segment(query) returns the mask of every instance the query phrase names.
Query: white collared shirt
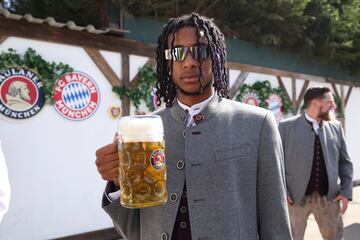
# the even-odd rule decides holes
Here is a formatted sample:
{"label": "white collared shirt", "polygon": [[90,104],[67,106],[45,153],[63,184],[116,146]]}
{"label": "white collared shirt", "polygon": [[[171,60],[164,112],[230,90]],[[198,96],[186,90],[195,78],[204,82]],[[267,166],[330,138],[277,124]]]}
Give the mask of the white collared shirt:
{"label": "white collared shirt", "polygon": [[188,117],[187,126],[196,126],[196,124],[193,118],[193,117],[201,112],[208,104],[214,96],[215,93],[213,93],[209,98],[205,100],[190,107],[182,103],[177,99],[177,101],[180,107],[184,110],[188,112]]}
{"label": "white collared shirt", "polygon": [[10,192],[11,194],[7,168],[4,155],[1,148],[1,139],[0,142],[0,223],[2,219],[2,218],[7,211],[9,207],[10,199]]}
{"label": "white collared shirt", "polygon": [[318,134],[318,129],[319,131],[321,121],[319,121],[319,122],[312,118],[305,112],[305,117],[308,121],[312,123],[313,128],[316,134],[317,136]]}

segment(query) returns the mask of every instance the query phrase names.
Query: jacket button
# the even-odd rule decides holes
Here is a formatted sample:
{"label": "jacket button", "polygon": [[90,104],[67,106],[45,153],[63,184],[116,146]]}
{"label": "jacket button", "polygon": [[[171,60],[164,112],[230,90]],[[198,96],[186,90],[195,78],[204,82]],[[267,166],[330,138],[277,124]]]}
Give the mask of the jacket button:
{"label": "jacket button", "polygon": [[186,213],[187,211],[187,207],[185,206],[181,206],[180,210],[182,214],[183,213]]}
{"label": "jacket button", "polygon": [[177,162],[177,169],[181,170],[182,169],[183,169],[185,165],[184,161],[180,160]]}
{"label": "jacket button", "polygon": [[181,198],[182,197],[183,198],[187,198],[187,193],[188,192],[184,191],[183,190]]}
{"label": "jacket button", "polygon": [[161,234],[161,240],[168,240],[168,234],[164,232],[162,233]]}
{"label": "jacket button", "polygon": [[205,119],[205,116],[202,114],[198,114],[194,116],[193,117],[193,118],[195,121],[197,123]]}
{"label": "jacket button", "polygon": [[176,193],[171,193],[169,197],[171,202],[176,202],[178,197]]}
{"label": "jacket button", "polygon": [[185,221],[181,221],[180,224],[180,228],[185,229],[187,225]]}

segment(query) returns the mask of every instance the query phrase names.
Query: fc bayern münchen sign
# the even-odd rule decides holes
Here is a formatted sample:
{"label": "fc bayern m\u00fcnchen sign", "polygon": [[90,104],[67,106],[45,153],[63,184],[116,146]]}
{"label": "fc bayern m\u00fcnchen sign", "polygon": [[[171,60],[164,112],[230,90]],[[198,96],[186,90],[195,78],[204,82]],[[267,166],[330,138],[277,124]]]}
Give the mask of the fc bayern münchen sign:
{"label": "fc bayern m\u00fcnchen sign", "polygon": [[94,114],[99,104],[100,97],[98,88],[94,80],[89,76],[81,72],[71,72],[63,75],[57,80],[54,86],[54,93],[53,97],[55,110],[62,116],[70,120],[83,120],[88,118]]}

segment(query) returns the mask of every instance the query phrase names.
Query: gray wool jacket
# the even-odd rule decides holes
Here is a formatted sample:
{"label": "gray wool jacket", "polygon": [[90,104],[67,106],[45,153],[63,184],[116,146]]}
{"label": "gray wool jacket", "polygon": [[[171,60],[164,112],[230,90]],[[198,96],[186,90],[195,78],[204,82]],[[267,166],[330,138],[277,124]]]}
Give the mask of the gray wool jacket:
{"label": "gray wool jacket", "polygon": [[[187,114],[176,102],[172,108],[166,108],[157,112],[163,119],[165,134],[167,174],[167,190],[169,195],[176,195],[177,199],[169,199],[166,204],[149,208],[137,209],[127,209],[122,207],[118,200],[110,204],[105,196],[103,199],[103,208],[111,217],[115,227],[126,240],[164,240],[171,239],[172,230],[174,225],[185,178],[192,239],[199,240],[239,239],[244,240],[266,239],[289,240],[291,236],[286,197],[286,192],[283,162],[283,154],[280,137],[273,114],[269,111],[219,97],[215,95],[208,105],[201,113],[205,117],[194,127],[185,127]],[[186,166],[182,170],[175,167],[180,159],[184,161]]]}
{"label": "gray wool jacket", "polygon": [[[314,152],[315,133],[312,131],[312,127],[307,121],[303,112],[303,114],[292,117],[280,122],[279,129],[283,143],[287,188],[288,192],[294,203],[299,204],[306,191],[311,174]],[[324,160],[328,178],[329,187],[327,196],[328,200],[333,200],[336,196],[340,194],[352,200],[352,187],[353,167],[348,154],[342,127],[340,121],[323,121],[322,125],[319,129],[319,138],[323,152]]]}

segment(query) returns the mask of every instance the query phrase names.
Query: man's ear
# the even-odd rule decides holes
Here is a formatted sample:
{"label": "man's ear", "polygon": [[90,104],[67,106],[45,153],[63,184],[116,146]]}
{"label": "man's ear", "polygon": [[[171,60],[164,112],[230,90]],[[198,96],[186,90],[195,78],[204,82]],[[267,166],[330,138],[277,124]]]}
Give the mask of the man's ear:
{"label": "man's ear", "polygon": [[313,99],[310,103],[311,105],[312,103],[314,107],[316,107],[320,106],[320,99]]}

